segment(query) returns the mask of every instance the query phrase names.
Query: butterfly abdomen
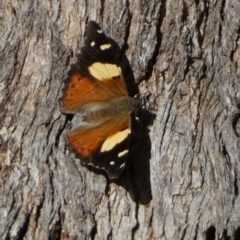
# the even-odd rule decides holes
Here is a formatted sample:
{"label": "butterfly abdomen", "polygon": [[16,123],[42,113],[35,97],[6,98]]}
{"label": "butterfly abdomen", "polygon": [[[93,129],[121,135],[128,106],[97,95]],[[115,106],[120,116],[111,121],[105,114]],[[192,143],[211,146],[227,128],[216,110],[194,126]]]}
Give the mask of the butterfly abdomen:
{"label": "butterfly abdomen", "polygon": [[107,103],[100,103],[102,102],[92,104],[87,106],[84,111],[85,113],[82,119],[86,123],[99,125],[107,121],[113,117],[119,114],[127,115],[128,114],[133,110],[132,107],[132,103],[133,99],[129,97],[124,97],[117,99]]}

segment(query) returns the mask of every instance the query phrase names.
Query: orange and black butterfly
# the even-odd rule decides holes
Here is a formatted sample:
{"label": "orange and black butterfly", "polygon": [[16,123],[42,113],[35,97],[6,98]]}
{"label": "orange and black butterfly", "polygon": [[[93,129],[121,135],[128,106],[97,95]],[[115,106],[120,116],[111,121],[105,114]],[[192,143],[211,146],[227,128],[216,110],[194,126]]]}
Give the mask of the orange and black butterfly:
{"label": "orange and black butterfly", "polygon": [[105,170],[110,179],[117,178],[124,169],[129,150],[129,140],[131,133],[130,113],[140,106],[140,99],[129,97],[121,72],[121,69],[117,59],[116,52],[111,40],[103,32],[96,22],[90,21],[86,27],[85,38],[85,43],[77,57],[77,61],[70,67],[63,91],[63,96],[59,99],[61,112],[67,114],[73,114],[78,113],[81,117],[81,121],[79,127],[67,133],[67,141],[71,148],[75,150],[80,157],[81,163]]}

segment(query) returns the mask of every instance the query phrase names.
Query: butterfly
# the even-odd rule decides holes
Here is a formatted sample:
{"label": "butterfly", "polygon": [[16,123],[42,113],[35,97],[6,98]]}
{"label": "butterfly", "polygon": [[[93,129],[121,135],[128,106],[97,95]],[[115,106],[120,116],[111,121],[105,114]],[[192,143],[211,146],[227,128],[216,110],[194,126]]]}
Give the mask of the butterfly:
{"label": "butterfly", "polygon": [[66,136],[67,144],[79,155],[82,165],[89,165],[106,171],[110,179],[117,179],[125,167],[129,151],[129,141],[131,134],[131,113],[140,107],[140,99],[129,97],[121,71],[116,52],[112,39],[108,38],[97,23],[93,21],[89,21],[86,27],[84,45],[77,57],[77,61],[71,65],[66,78],[62,96],[59,100],[60,106],[60,111],[65,114],[76,114],[80,119],[80,123],[78,127],[68,132]]}

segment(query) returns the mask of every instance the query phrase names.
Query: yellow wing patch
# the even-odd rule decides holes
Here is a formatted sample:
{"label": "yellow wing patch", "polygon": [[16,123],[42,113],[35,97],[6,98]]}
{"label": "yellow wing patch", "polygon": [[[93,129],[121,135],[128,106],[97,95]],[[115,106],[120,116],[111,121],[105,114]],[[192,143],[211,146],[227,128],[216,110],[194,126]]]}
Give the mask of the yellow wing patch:
{"label": "yellow wing patch", "polygon": [[124,139],[128,138],[127,137],[130,133],[130,129],[128,128],[124,130],[116,133],[113,135],[107,138],[103,144],[102,145],[100,152],[103,152],[108,151],[114,148],[117,144],[121,143]]}
{"label": "yellow wing patch", "polygon": [[124,150],[124,151],[118,153],[118,156],[119,158],[123,156],[128,153],[128,150]]}
{"label": "yellow wing patch", "polygon": [[109,79],[120,76],[121,70],[117,65],[113,64],[105,63],[95,62],[88,68],[91,75],[97,79],[101,81],[104,80]]}
{"label": "yellow wing patch", "polygon": [[109,44],[104,44],[100,46],[100,49],[103,50],[109,49],[111,46],[111,44],[107,43]]}

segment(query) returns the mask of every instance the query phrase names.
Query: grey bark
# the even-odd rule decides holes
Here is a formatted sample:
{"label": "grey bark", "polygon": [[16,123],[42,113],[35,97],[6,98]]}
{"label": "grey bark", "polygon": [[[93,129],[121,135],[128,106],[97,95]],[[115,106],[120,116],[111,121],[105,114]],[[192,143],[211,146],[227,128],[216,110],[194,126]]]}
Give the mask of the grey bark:
{"label": "grey bark", "polygon": [[[81,1],[39,1],[1,0],[0,5],[0,173],[0,239],[187,239],[240,239],[240,200],[239,196],[240,156],[240,109],[240,47],[240,4],[238,0],[194,1],[155,0],[151,1]],[[99,22],[106,34],[113,38],[122,47],[128,44],[126,55],[130,63],[136,81],[140,82],[140,92],[145,92],[147,88],[151,94],[147,100],[148,105],[154,105],[155,120],[148,130],[142,130],[144,137],[133,150],[137,154],[131,159],[132,165],[117,182],[109,182],[104,175],[92,171],[81,165],[79,159],[66,147],[63,135],[71,128],[71,119],[61,114],[58,107],[58,101],[69,64],[75,61],[83,41],[84,30],[87,19]]]}

